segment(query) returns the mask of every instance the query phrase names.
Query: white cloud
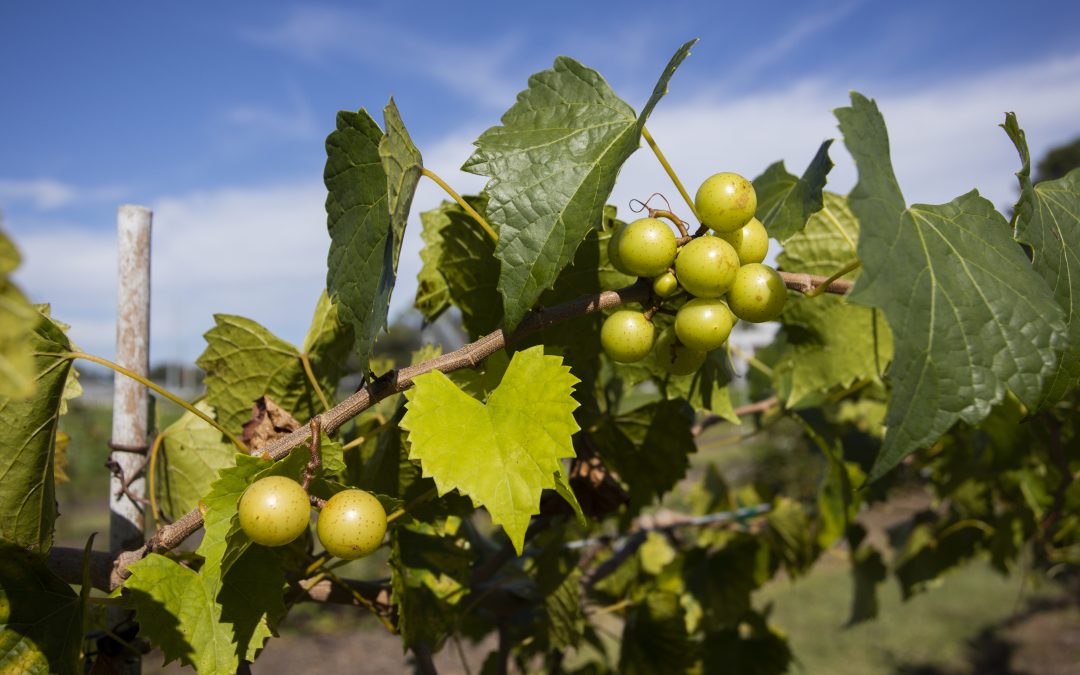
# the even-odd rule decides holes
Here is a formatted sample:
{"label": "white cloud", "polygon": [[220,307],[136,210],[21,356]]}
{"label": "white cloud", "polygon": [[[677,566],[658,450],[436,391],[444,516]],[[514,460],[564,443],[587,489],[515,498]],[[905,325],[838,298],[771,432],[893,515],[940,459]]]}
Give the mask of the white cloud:
{"label": "white cloud", "polygon": [[[154,201],[153,359],[194,358],[203,348],[202,333],[212,326],[212,312],[238,313],[253,318],[294,344],[302,341],[316,297],[324,285],[327,246],[323,185],[316,177],[311,180],[170,196]],[[1018,159],[1005,134],[997,126],[1007,109],[1015,109],[1038,158],[1051,146],[1072,139],[1080,129],[1080,55],[1000,71],[958,81],[936,83],[912,92],[865,86],[865,94],[876,96],[889,126],[897,175],[909,202],[944,202],[975,187],[1001,208],[1013,202]],[[790,171],[800,174],[823,139],[839,135],[830,109],[847,104],[846,86],[809,81],[734,101],[709,92],[689,102],[672,97],[662,103],[648,126],[691,191],[712,172],[731,169],[753,177],[777,158],[785,158]],[[26,262],[16,278],[35,299],[53,301],[57,316],[73,324],[73,338],[87,349],[106,355],[112,353],[115,294],[115,234],[71,226],[22,228],[12,219],[11,225]],[[391,317],[408,309],[415,292],[420,247],[418,215],[447,197],[429,181],[422,180],[414,200],[413,213],[403,246]],[[426,164],[464,194],[481,190],[486,179],[458,171],[483,124],[457,130],[423,149]],[[612,200],[626,216],[628,200],[663,191],[679,214],[687,212],[672,185],[645,147],[625,165]],[[831,154],[838,165],[831,176],[830,188],[845,193],[856,179],[851,160],[838,141]]]}
{"label": "white cloud", "polygon": [[224,119],[229,124],[243,129],[261,137],[270,136],[277,138],[296,139],[310,139],[318,137],[322,131],[316,120],[310,105],[298,86],[292,84],[288,89],[288,107],[275,107],[259,104],[239,104],[229,107],[224,113]]}
{"label": "white cloud", "polygon": [[123,192],[123,188],[113,187],[101,187],[89,188],[76,186],[50,178],[40,178],[25,180],[0,179],[0,204],[25,203],[39,210],[46,211],[65,207],[80,203],[98,202],[119,199]]}
{"label": "white cloud", "polygon": [[518,82],[508,79],[502,71],[507,60],[518,51],[518,41],[508,35],[476,41],[449,41],[433,35],[420,35],[403,28],[401,23],[384,21],[370,11],[322,6],[302,5],[291,8],[283,21],[273,26],[249,27],[240,36],[258,45],[287,52],[303,60],[320,63],[336,58],[346,58],[387,69],[414,73],[428,78],[463,96],[494,107],[505,107],[512,103],[520,87]]}

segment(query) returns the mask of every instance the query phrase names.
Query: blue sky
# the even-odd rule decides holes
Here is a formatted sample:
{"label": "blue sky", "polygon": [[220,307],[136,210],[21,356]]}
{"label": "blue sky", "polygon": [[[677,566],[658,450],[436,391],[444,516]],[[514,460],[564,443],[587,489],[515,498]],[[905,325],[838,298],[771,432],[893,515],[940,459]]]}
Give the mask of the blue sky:
{"label": "blue sky", "polygon": [[[701,37],[649,126],[689,185],[720,169],[755,175],[777,158],[799,173],[822,139],[836,135],[830,109],[846,104],[846,91],[856,89],[879,100],[892,134],[897,172],[909,201],[944,201],[975,187],[1003,207],[1012,197],[1015,154],[997,125],[1006,110],[1016,110],[1036,154],[1080,135],[1080,3],[1072,2],[862,2],[657,3],[187,3],[183,9],[154,3],[5,3],[0,13],[0,210],[26,261],[15,278],[35,301],[50,301],[82,347],[111,356],[115,294],[115,210],[120,203],[144,203],[155,210],[153,359],[195,358],[214,311],[245,314],[299,343],[323,280],[327,241],[322,187],[323,141],[339,108],[379,110],[392,94],[428,164],[463,191],[478,191],[483,180],[457,172],[477,134],[496,122],[531,73],[548,67],[556,54],[569,54],[601,72],[625,100],[639,107],[671,53],[688,37]],[[626,165],[614,201],[622,208],[633,196],[673,190],[650,156],[641,151]],[[416,227],[407,240],[393,312],[406,312],[415,287]],[[845,149],[837,145],[834,188],[846,192],[854,177]],[[425,183],[413,211],[433,207],[443,196]]]}

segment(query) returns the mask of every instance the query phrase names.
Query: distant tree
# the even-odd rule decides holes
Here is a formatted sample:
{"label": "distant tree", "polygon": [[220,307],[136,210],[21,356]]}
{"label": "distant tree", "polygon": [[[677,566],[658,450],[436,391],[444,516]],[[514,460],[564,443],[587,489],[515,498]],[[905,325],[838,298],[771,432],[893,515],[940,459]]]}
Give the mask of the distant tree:
{"label": "distant tree", "polygon": [[1080,136],[1070,143],[1053,148],[1038,162],[1035,181],[1053,180],[1062,177],[1075,168],[1080,167]]}

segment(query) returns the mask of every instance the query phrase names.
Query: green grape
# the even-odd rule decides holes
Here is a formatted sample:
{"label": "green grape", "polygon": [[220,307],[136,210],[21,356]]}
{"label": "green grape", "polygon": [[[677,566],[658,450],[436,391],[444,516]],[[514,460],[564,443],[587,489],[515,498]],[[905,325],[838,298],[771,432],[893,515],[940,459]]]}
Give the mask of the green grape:
{"label": "green grape", "polygon": [[619,223],[612,231],[609,239],[607,248],[608,258],[614,268],[618,271],[625,274],[630,274],[623,264],[618,251],[619,244],[622,235],[626,228],[626,223]]}
{"label": "green grape", "polygon": [[617,246],[617,258],[628,273],[636,276],[649,277],[660,275],[671,266],[677,251],[677,240],[674,233],[668,225],[659,219],[651,218],[643,218],[628,224],[620,234]]}
{"label": "green grape", "polygon": [[706,235],[694,239],[681,248],[675,261],[675,273],[681,286],[694,296],[706,298],[720,298],[727,292],[734,280],[739,267],[739,258],[735,250],[729,243],[718,237]]}
{"label": "green grape", "polygon": [[679,342],[673,329],[669,329],[662,332],[657,341],[654,351],[657,363],[667,372],[673,375],[682,376],[694,373],[703,365],[707,356],[706,352],[688,347]]}
{"label": "green grape", "polygon": [[302,534],[310,523],[310,503],[308,494],[302,486],[293,479],[282,476],[270,476],[256,481],[247,488],[239,500],[238,509],[238,520],[243,531],[253,542],[267,546],[280,546],[290,543]]}
{"label": "green grape", "polygon": [[317,533],[320,542],[328,553],[342,559],[351,560],[367,556],[380,547],[387,529],[387,516],[384,508],[377,498],[369,492],[357,489],[348,489],[333,495],[322,508],[317,521]]}
{"label": "green grape", "polygon": [[698,218],[706,225],[721,234],[731,232],[740,228],[754,216],[757,208],[757,197],[752,183],[739,174],[728,172],[720,172],[706,179],[698,189],[695,199],[695,205]]}
{"label": "green grape", "polygon": [[640,312],[629,310],[619,310],[610,315],[604,322],[601,331],[601,344],[606,354],[614,361],[628,363],[639,361],[647,356],[653,345],[655,334],[655,326]]}
{"label": "green grape", "polygon": [[752,263],[760,263],[765,259],[769,246],[769,238],[766,230],[762,223],[756,218],[752,218],[744,226],[729,233],[720,235],[725,241],[729,242],[736,251],[741,265],[746,265]]}
{"label": "green grape", "polygon": [[679,288],[678,282],[674,274],[669,271],[656,277],[653,282],[653,293],[660,298],[666,298],[671,296],[678,292]]}
{"label": "green grape", "polygon": [[730,308],[736,317],[752,322],[759,323],[776,319],[781,313],[787,298],[787,288],[780,274],[774,268],[758,263],[753,263],[740,268],[727,297]]}
{"label": "green grape", "polygon": [[674,326],[676,335],[681,343],[690,348],[702,351],[708,351],[720,347],[727,339],[734,325],[734,319],[727,305],[723,300],[708,298],[698,298],[685,303],[677,312]]}

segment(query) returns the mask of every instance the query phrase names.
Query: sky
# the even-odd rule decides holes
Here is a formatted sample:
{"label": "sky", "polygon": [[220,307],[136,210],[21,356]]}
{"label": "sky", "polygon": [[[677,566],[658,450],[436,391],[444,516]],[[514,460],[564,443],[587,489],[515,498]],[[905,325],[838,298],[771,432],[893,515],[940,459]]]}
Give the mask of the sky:
{"label": "sky", "polygon": [[[481,191],[485,179],[459,171],[479,134],[497,122],[532,75],[564,53],[599,71],[625,101],[640,109],[669,57],[687,38],[701,38],[647,125],[690,190],[715,171],[736,171],[753,178],[779,158],[800,174],[822,141],[838,135],[832,109],[846,105],[851,89],[876,99],[888,124],[898,179],[909,203],[942,203],[975,188],[1004,210],[1015,198],[1018,157],[998,123],[1015,110],[1036,156],[1080,136],[1080,2],[919,1],[773,2],[682,2],[406,3],[231,2],[155,3],[13,2],[0,5],[0,207],[4,228],[24,257],[14,279],[33,301],[52,303],[54,316],[72,325],[71,337],[83,349],[111,359],[115,342],[116,208],[123,203],[153,208],[151,361],[191,361],[202,351],[213,313],[240,314],[255,319],[286,340],[301,344],[326,274],[325,141],[338,110],[365,107],[377,118],[392,95],[427,165],[463,193]],[[446,197],[426,180],[417,191],[402,253],[390,317],[404,318],[410,310],[420,258],[418,215]],[[625,164],[612,200],[625,216],[630,200],[662,191],[680,212],[677,193],[646,147]],[[854,166],[842,143],[835,144],[830,189],[846,193],[855,182]]]}

